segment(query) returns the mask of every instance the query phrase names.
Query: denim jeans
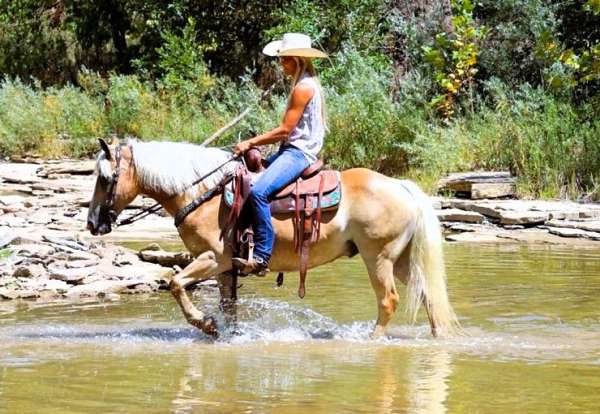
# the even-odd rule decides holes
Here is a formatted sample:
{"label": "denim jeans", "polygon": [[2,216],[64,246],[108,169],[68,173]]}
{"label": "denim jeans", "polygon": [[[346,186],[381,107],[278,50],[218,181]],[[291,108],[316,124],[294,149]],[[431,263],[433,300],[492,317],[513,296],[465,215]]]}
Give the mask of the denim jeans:
{"label": "denim jeans", "polygon": [[269,204],[271,196],[279,190],[296,179],[309,164],[303,152],[297,148],[292,146],[286,146],[280,148],[279,152],[269,158],[269,164],[265,171],[260,175],[251,188],[250,199],[254,212],[254,218],[253,225],[255,246],[254,255],[266,261],[270,259],[274,243],[274,235]]}

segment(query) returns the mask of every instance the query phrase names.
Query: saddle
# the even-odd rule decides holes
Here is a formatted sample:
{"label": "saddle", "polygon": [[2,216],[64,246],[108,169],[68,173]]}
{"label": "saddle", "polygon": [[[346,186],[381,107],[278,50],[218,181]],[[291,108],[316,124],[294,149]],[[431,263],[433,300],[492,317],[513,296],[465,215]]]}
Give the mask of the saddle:
{"label": "saddle", "polygon": [[[318,241],[320,237],[320,226],[323,211],[333,211],[337,210],[341,197],[341,188],[338,171],[323,170],[323,162],[319,160],[303,171],[298,179],[279,190],[275,195],[271,197],[270,208],[272,214],[290,216],[294,231],[294,247],[300,257],[299,264],[300,280],[298,294],[301,299],[305,296],[305,285],[310,246]],[[254,247],[252,225],[252,210],[245,205],[253,182],[264,169],[264,163],[258,149],[252,148],[244,155],[245,163],[236,170],[231,187],[225,189],[224,194],[225,203],[231,209],[221,237],[232,229],[232,244],[234,257],[246,257],[251,261]],[[278,287],[283,283],[283,273],[279,273],[277,280]]]}

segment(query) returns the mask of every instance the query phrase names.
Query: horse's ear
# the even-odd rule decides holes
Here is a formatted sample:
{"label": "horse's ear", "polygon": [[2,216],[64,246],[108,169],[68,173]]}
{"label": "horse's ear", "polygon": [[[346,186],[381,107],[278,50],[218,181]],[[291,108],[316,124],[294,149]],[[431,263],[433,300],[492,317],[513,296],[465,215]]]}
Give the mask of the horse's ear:
{"label": "horse's ear", "polygon": [[107,159],[107,160],[111,161],[112,157],[109,146],[103,138],[99,138],[99,141],[101,148],[104,152]]}
{"label": "horse's ear", "polygon": [[111,144],[112,146],[116,146],[119,145],[119,140],[117,136],[115,135],[112,136]]}

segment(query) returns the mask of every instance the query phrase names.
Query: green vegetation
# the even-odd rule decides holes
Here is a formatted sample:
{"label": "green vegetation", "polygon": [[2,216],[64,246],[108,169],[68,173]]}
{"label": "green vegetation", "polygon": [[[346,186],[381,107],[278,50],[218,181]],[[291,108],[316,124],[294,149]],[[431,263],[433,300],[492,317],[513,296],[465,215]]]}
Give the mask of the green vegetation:
{"label": "green vegetation", "polygon": [[9,258],[11,254],[11,251],[8,249],[0,249],[0,261],[1,261],[5,260]]}
{"label": "green vegetation", "polygon": [[540,0],[459,0],[402,2],[385,0],[309,0],[224,2],[126,0],[120,2],[0,0],[0,153],[7,156],[35,153],[49,157],[67,156],[86,157],[97,151],[96,138],[112,135],[200,142],[246,107],[259,101],[261,89],[276,81],[275,93],[215,145],[229,145],[240,137],[275,126],[286,103],[287,89],[275,62],[260,55],[263,44],[287,31],[307,32],[332,58],[317,62],[327,98],[329,131],[323,156],[330,165],[341,168],[364,166],[392,175],[409,175],[427,185],[446,172],[476,169],[508,169],[518,176],[523,195],[554,197],[598,196],[600,177],[600,10],[598,0],[547,2]]}

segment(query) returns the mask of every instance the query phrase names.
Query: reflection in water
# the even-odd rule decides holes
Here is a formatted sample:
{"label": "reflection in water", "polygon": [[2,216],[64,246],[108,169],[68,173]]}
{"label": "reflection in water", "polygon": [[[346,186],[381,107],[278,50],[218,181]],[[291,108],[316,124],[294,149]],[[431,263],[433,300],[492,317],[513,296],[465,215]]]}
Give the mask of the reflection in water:
{"label": "reflection in water", "polygon": [[[188,355],[187,367],[178,381],[171,404],[171,411],[177,413],[200,412],[210,406],[221,406],[219,395],[224,392],[230,397],[227,406],[243,409],[244,401],[260,396],[259,412],[261,406],[268,407],[270,402],[277,403],[281,412],[303,412],[299,396],[309,400],[327,390],[337,390],[326,394],[340,396],[336,402],[325,398],[323,402],[311,404],[319,412],[327,412],[327,407],[351,407],[358,412],[375,412],[383,414],[402,412],[436,414],[446,412],[446,401],[448,394],[447,382],[452,372],[450,353],[443,349],[416,349],[411,352],[400,351],[396,346],[356,344],[357,349],[341,353],[337,344],[305,344],[310,358],[304,353],[291,353],[281,344],[265,344],[263,348],[253,346],[219,352],[219,359],[200,354]],[[261,376],[253,375],[255,370],[260,370]]]}
{"label": "reflection in water", "polygon": [[[399,311],[392,328],[393,336],[374,342],[367,338],[377,309],[363,266],[357,260],[344,260],[311,272],[312,288],[304,301],[297,300],[295,282],[276,290],[271,280],[245,279],[240,308],[241,336],[227,332],[215,343],[186,324],[171,296],[123,297],[120,302],[46,305],[33,303],[0,307],[0,414],[43,411],[48,414],[112,412],[143,413],[211,413],[252,412],[285,414],[346,412],[363,413],[527,412],[540,413],[555,411],[563,413],[595,412],[600,404],[600,360],[600,323],[597,310],[600,306],[600,256],[587,252],[447,246],[450,294],[469,336],[447,340],[431,340],[424,317],[416,327],[406,326]],[[197,302],[214,312],[216,302],[212,290],[196,295]]]}
{"label": "reflection in water", "polygon": [[446,401],[448,394],[448,386],[447,381],[452,372],[451,362],[452,360],[450,353],[443,349],[429,349],[422,352],[413,354],[409,366],[409,378],[414,378],[413,382],[409,380],[410,388],[409,394],[411,399],[411,413],[418,413],[441,414],[446,412]]}

